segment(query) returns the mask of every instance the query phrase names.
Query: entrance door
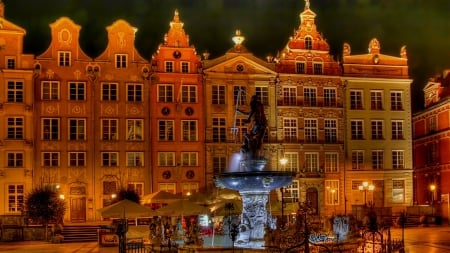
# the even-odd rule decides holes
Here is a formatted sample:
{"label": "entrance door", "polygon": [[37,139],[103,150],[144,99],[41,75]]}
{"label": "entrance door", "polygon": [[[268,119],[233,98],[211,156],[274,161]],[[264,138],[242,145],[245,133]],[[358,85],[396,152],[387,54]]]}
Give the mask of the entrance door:
{"label": "entrance door", "polygon": [[306,201],[311,204],[311,208],[313,208],[313,210],[312,214],[318,214],[318,193],[316,188],[308,188],[306,192]]}
{"label": "entrance door", "polygon": [[71,218],[70,216],[72,222],[85,222],[86,220],[86,199],[85,197],[82,197],[78,198],[71,198],[70,213]]}
{"label": "entrance door", "polygon": [[384,207],[384,181],[382,180],[375,180],[374,179],[373,184],[375,187],[375,188],[373,192],[373,201],[375,205],[375,207]]}

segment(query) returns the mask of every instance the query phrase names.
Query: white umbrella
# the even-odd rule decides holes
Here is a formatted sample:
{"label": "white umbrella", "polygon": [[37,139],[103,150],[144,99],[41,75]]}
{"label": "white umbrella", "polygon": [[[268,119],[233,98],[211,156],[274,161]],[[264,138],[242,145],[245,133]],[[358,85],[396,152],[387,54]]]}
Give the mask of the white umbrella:
{"label": "white umbrella", "polygon": [[106,207],[97,210],[103,218],[111,218],[109,217],[121,218],[125,216],[125,218],[149,217],[157,215],[155,211],[147,207],[126,199],[123,200]]}
{"label": "white umbrella", "polygon": [[142,197],[141,202],[143,204],[153,204],[157,203],[161,204],[162,203],[166,204],[174,202],[181,199],[183,197],[164,191],[158,191],[144,196]]}
{"label": "white umbrella", "polygon": [[207,214],[209,213],[209,209],[207,207],[199,205],[193,202],[186,199],[182,199],[172,203],[169,203],[168,205],[158,209],[155,211],[161,216],[185,216],[194,215]]}

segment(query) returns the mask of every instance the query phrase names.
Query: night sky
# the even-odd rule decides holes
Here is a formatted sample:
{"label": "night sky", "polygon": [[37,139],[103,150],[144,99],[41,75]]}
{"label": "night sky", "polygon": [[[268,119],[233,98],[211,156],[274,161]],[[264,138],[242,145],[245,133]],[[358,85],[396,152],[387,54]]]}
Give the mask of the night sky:
{"label": "night sky", "polygon": [[[82,27],[80,42],[81,46],[86,53],[95,58],[106,48],[106,27],[118,19],[124,19],[139,30],[136,35],[136,47],[143,57],[149,59],[168,30],[175,9],[178,9],[186,31],[190,36],[190,41],[201,55],[206,49],[213,58],[223,55],[233,44],[231,39],[236,29],[240,29],[246,38],[244,45],[257,56],[264,59],[269,54],[274,55],[285,46],[289,38],[300,24],[299,15],[304,9],[305,2],[301,0],[2,0],[5,4],[5,18],[26,29],[25,52],[39,54],[46,50],[50,41],[50,24],[60,17],[67,16]],[[381,53],[398,56],[403,45],[407,45],[410,75],[414,80],[412,85],[415,111],[423,106],[422,89],[427,79],[441,73],[446,68],[450,68],[450,0],[310,0],[312,9],[317,15],[316,20],[317,28],[331,46],[331,54],[341,57],[343,42],[349,43],[353,54],[362,54],[367,52],[369,41],[373,38],[378,38],[381,46]]]}

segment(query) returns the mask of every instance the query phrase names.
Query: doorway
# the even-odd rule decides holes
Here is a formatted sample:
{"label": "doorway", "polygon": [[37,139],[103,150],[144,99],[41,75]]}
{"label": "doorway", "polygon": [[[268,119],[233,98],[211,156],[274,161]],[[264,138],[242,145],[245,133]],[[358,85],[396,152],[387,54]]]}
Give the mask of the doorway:
{"label": "doorway", "polygon": [[86,220],[86,198],[84,197],[77,197],[79,198],[74,197],[76,198],[71,198],[70,207],[70,218],[71,222],[85,222]]}
{"label": "doorway", "polygon": [[318,192],[316,188],[308,188],[306,192],[306,201],[312,206],[310,206],[312,209],[312,214],[318,215]]}

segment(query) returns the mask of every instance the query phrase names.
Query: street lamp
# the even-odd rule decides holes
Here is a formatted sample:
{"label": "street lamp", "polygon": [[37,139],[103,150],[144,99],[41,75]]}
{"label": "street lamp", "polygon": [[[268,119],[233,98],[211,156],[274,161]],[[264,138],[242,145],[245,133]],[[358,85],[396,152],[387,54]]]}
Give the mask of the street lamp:
{"label": "street lamp", "polygon": [[359,190],[364,192],[364,206],[367,206],[367,191],[373,191],[375,188],[375,186],[371,184],[369,185],[370,184],[366,181],[365,181],[360,185],[358,187]]}
{"label": "street lamp", "polygon": [[435,184],[431,184],[429,187],[431,192],[431,205],[433,205],[435,200],[436,185]]}
{"label": "street lamp", "polygon": [[232,252],[234,253],[234,244],[236,240],[239,233],[238,225],[234,223],[233,222],[232,218],[232,214],[234,210],[234,206],[233,203],[229,202],[230,203],[225,203],[225,208],[228,212],[228,222],[229,230],[228,230],[230,238],[232,241]]}

